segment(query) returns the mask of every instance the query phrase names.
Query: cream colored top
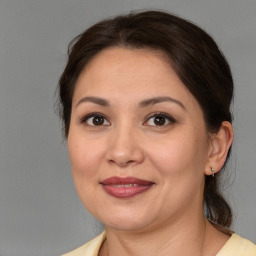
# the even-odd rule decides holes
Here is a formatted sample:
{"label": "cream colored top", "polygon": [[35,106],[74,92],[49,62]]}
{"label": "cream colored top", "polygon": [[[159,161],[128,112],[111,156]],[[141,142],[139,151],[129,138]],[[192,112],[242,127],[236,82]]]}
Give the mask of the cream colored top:
{"label": "cream colored top", "polygon": [[[256,245],[251,242],[248,240],[241,237],[236,234],[233,234],[216,256],[256,256]],[[99,251],[101,246],[105,239],[105,232],[104,232],[92,240],[80,247],[68,253],[63,255],[64,256],[98,256]]]}

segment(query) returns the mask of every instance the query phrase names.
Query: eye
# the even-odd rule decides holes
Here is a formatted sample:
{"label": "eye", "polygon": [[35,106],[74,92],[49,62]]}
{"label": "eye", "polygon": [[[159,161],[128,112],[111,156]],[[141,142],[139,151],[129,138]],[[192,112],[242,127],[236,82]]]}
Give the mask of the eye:
{"label": "eye", "polygon": [[151,126],[163,126],[173,123],[177,122],[176,121],[174,118],[167,114],[163,113],[156,113],[154,114],[148,118],[144,124]]}
{"label": "eye", "polygon": [[81,123],[91,126],[109,126],[110,124],[110,123],[106,118],[106,117],[101,114],[95,113],[91,113],[87,115],[80,120],[80,124]]}

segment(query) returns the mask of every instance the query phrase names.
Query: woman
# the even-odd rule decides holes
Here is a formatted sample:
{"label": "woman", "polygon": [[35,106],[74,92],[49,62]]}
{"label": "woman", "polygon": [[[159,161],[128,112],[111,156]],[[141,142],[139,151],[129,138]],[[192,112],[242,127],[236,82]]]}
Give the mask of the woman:
{"label": "woman", "polygon": [[155,11],[147,11],[109,19],[96,24],[79,36],[70,44],[69,59],[59,83],[61,111],[72,167],[72,171],[76,188],[85,207],[100,221],[104,224],[105,231],[92,241],[66,255],[102,256],[109,255],[204,255],[256,255],[256,246],[228,230],[232,222],[232,211],[219,190],[219,181],[221,172],[229,155],[233,139],[232,121],[230,108],[233,92],[233,84],[229,65],[211,37],[199,28],[187,21],[167,13]]}

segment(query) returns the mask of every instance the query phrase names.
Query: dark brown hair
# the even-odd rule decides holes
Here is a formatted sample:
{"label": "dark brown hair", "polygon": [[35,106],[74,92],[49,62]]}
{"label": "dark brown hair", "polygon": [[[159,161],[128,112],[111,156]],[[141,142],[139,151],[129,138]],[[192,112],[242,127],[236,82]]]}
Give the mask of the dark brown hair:
{"label": "dark brown hair", "polygon": [[[118,46],[136,49],[143,48],[158,50],[162,51],[167,56],[172,67],[181,80],[191,93],[198,101],[203,111],[206,124],[210,132],[217,132],[223,121],[227,121],[232,122],[232,117],[230,111],[230,106],[233,95],[233,82],[230,68],[225,58],[212,38],[204,31],[190,22],[169,13],[157,11],[147,11],[143,12],[133,12],[127,15],[119,16],[104,20],[94,25],[78,36],[71,41],[68,52],[69,57],[68,62],[59,82],[60,115],[64,125],[64,133],[67,138],[69,130],[73,94],[78,77],[83,69],[96,54],[109,47]],[[204,203],[206,208],[205,215],[212,222],[223,227],[229,227],[232,222],[232,212],[230,207],[221,194],[219,186],[220,171],[218,172],[213,179],[210,175],[205,177]]]}

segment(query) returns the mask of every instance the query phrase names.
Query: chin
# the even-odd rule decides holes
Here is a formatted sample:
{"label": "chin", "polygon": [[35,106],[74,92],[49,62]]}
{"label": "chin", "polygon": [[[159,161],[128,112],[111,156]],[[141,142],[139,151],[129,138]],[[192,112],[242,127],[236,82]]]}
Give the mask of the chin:
{"label": "chin", "polygon": [[148,222],[144,220],[142,221],[138,220],[136,221],[129,219],[125,219],[121,218],[117,220],[113,220],[105,221],[105,223],[103,223],[106,229],[113,229],[121,231],[128,231],[132,232],[144,230],[149,226],[151,222],[150,221]]}
{"label": "chin", "polygon": [[113,210],[115,211],[109,210],[107,211],[105,207],[105,210],[95,213],[97,212],[90,212],[102,223],[103,223],[107,230],[107,228],[118,230],[121,231],[136,231],[143,230],[150,226],[151,226],[155,219],[153,215],[149,215],[149,211],[138,210],[132,209],[133,210],[125,208],[127,209],[121,208]]}

